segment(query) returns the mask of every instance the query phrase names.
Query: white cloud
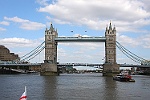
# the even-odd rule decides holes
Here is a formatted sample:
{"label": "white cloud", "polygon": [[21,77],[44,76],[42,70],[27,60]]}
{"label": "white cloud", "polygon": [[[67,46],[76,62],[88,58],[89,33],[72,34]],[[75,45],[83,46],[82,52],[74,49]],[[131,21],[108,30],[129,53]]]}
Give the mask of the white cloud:
{"label": "white cloud", "polygon": [[20,28],[27,30],[38,30],[43,28],[46,26],[44,24],[36,22],[34,22],[24,19],[22,19],[16,16],[17,17],[7,18],[9,17],[4,17],[4,19],[10,21],[15,22],[20,24]]}
{"label": "white cloud", "polygon": [[41,5],[45,5],[44,6],[48,5],[48,1],[50,0],[37,0],[35,1]]}
{"label": "white cloud", "polygon": [[0,31],[5,31],[7,29],[0,27]]}
{"label": "white cloud", "polygon": [[[21,57],[25,55],[33,50],[43,42],[43,39],[31,40],[23,38],[19,38],[13,37],[15,38],[8,38],[0,39],[1,46],[2,45],[4,45],[6,47],[12,52],[19,55],[19,57]],[[44,56],[44,49],[39,55],[29,62],[34,62],[32,63],[39,62],[43,62]]]}
{"label": "white cloud", "polygon": [[30,22],[26,23],[22,23],[20,27],[20,28],[28,30],[38,30],[44,28],[46,26],[44,24],[35,22]]}
{"label": "white cloud", "polygon": [[143,4],[144,5],[144,9],[147,9],[145,10],[150,11],[150,1],[148,0],[140,0]]}
{"label": "white cloud", "polygon": [[0,22],[1,25],[5,25],[8,26],[9,24],[9,22],[5,21],[1,21],[3,22]]}
{"label": "white cloud", "polygon": [[18,47],[16,48],[25,47],[23,48],[30,47],[35,47],[40,44],[41,41],[35,40],[31,40],[23,38],[19,38],[13,37],[15,38],[6,38],[0,39],[1,46],[2,45],[4,45],[8,47],[13,48]]}
{"label": "white cloud", "polygon": [[125,45],[136,47],[134,46],[139,46],[140,43],[137,41],[137,39],[132,38],[125,35],[119,35],[118,38],[117,42],[118,40],[121,44],[127,46]]}
{"label": "white cloud", "polygon": [[50,19],[60,24],[69,24],[84,25],[89,27],[90,28],[98,30],[104,29],[107,23],[111,20],[113,21],[118,28],[119,31],[131,31],[136,32],[139,30],[138,28],[144,25],[149,25],[150,23],[150,18],[149,20],[150,14],[150,13],[147,9],[147,6],[145,6],[146,4],[142,2],[146,2],[146,0],[141,1],[135,0],[114,0],[116,1],[108,0],[72,0],[74,1],[68,0],[57,0],[51,4],[44,6],[46,7],[41,7],[37,10],[40,12],[44,12],[48,13],[54,17],[49,17]]}
{"label": "white cloud", "polygon": [[132,38],[128,36],[124,35],[117,35],[117,41],[118,41],[122,44],[120,45],[126,46],[137,47],[146,48],[150,48],[150,35],[148,34],[146,35],[144,35],[136,38]]}
{"label": "white cloud", "polygon": [[[146,35],[140,38],[139,38],[139,41],[142,42],[142,44],[144,48],[150,48],[150,34]],[[141,41],[140,40],[141,40]]]}
{"label": "white cloud", "polygon": [[4,17],[5,20],[16,22],[20,23],[29,22],[29,20],[22,19],[17,17],[18,16],[16,16],[12,18]]}

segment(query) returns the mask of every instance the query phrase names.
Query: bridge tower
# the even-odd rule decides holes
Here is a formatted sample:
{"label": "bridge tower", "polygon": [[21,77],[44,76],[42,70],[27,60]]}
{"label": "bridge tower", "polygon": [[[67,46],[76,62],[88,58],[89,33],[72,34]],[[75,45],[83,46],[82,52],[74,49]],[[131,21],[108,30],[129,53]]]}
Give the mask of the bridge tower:
{"label": "bridge tower", "polygon": [[111,23],[111,21],[109,27],[110,28],[106,27],[105,35],[106,39],[105,44],[105,62],[103,66],[103,76],[111,76],[115,74],[118,74],[119,72],[119,66],[116,62],[116,30],[115,25],[113,29]]}
{"label": "bridge tower", "polygon": [[59,36],[58,35],[57,30],[54,29],[52,23],[50,26],[50,29],[47,29],[46,27],[45,34],[45,58],[44,62],[41,66],[41,73],[39,74],[44,75],[58,75],[57,66],[57,42],[55,42],[55,38]]}

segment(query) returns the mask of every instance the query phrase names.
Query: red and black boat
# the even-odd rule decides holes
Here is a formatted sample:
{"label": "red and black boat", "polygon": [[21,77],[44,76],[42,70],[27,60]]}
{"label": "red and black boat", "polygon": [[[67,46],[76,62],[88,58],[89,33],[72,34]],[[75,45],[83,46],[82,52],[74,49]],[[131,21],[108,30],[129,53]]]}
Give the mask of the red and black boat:
{"label": "red and black boat", "polygon": [[135,82],[134,78],[133,80],[131,76],[131,75],[128,74],[128,72],[121,72],[121,73],[113,77],[113,80],[124,82]]}

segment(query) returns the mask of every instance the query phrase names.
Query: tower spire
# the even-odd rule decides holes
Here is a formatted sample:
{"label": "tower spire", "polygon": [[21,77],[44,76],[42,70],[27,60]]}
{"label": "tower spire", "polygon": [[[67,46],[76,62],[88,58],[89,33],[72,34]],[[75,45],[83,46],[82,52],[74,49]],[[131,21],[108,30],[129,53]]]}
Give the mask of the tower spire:
{"label": "tower spire", "polygon": [[115,24],[113,30],[116,31]]}
{"label": "tower spire", "polygon": [[112,30],[111,19],[110,22],[109,30]]}
{"label": "tower spire", "polygon": [[108,29],[108,25],[106,25],[106,32]]}
{"label": "tower spire", "polygon": [[54,29],[51,21],[50,23],[50,30],[53,31]]}

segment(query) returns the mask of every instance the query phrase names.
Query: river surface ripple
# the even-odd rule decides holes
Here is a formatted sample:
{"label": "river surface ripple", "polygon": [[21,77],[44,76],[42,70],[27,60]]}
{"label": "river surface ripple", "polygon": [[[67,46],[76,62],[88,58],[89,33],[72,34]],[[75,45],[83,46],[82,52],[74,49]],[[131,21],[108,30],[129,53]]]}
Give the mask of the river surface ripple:
{"label": "river surface ripple", "polygon": [[146,76],[136,75],[132,76],[135,80],[137,82],[121,82],[115,81],[110,77],[103,77],[101,73],[94,73],[90,74],[62,74],[59,76],[41,76],[37,74],[29,74],[9,75],[0,75],[0,100],[19,100],[20,97],[24,91],[24,87],[26,86],[27,88],[27,94],[28,100],[143,100],[150,100],[150,76]]}

